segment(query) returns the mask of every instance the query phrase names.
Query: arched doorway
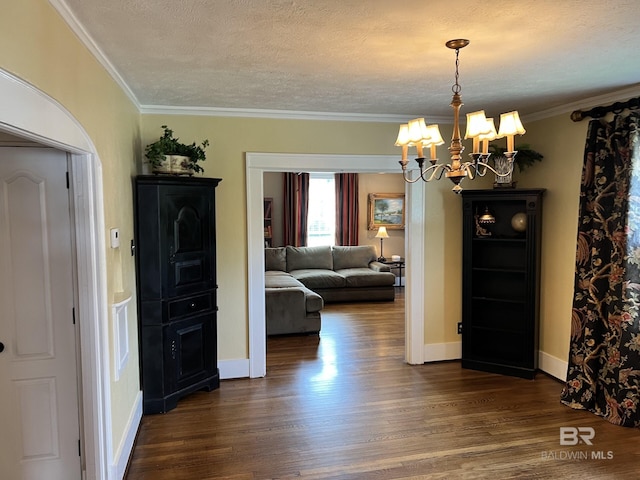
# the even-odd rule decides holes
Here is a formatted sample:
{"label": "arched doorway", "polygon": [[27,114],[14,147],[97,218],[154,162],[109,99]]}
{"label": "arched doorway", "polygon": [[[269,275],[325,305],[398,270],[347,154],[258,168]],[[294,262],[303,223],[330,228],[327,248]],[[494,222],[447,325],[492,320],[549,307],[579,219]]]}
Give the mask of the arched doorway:
{"label": "arched doorway", "polygon": [[73,194],[71,212],[75,249],[75,272],[78,284],[77,315],[84,320],[80,330],[81,406],[82,415],[81,426],[84,442],[84,459],[87,478],[104,479],[109,478],[108,464],[112,456],[110,406],[110,387],[108,371],[108,339],[106,311],[106,274],[104,266],[104,234],[101,166],[95,148],[86,132],[67,110],[56,101],[26,82],[0,69],[0,103],[4,106],[0,111],[0,130],[42,145],[56,148],[68,154],[70,161],[70,178]]}

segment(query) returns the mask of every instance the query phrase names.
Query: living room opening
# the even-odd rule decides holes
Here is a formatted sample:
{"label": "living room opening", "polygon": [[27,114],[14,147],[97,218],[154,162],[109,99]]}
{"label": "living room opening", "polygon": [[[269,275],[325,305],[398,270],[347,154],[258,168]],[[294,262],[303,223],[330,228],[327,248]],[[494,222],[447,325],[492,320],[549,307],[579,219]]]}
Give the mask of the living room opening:
{"label": "living room opening", "polygon": [[[308,185],[308,208],[306,212],[306,246],[340,249],[346,243],[358,250],[343,250],[344,255],[353,263],[355,252],[370,251],[373,256],[370,260],[381,267],[393,279],[391,285],[391,297],[380,297],[373,291],[370,301],[365,294],[355,300],[348,296],[338,301],[329,294],[328,303],[333,321],[340,315],[341,321],[348,322],[349,315],[341,313],[354,309],[364,308],[374,312],[381,301],[397,302],[397,306],[404,312],[405,256],[404,207],[405,184],[400,174],[361,173],[355,174],[357,188],[354,201],[357,218],[348,220],[356,224],[356,237],[342,242],[335,236],[336,212],[336,203],[341,203],[345,200],[336,200],[336,190],[335,174],[331,172],[309,172]],[[263,177],[265,247],[271,250],[291,244],[285,238],[285,202],[286,178],[284,172],[264,172]],[[305,344],[314,339],[293,338],[289,341],[294,347],[296,343]],[[381,229],[377,223],[381,214],[374,210],[374,205],[383,210],[382,224],[388,226]],[[403,313],[395,318],[402,324],[405,317]],[[316,342],[322,338],[321,320],[320,335],[315,334]],[[305,336],[300,331],[289,336]],[[322,317],[322,308],[317,315]],[[400,205],[399,209],[389,207]]]}

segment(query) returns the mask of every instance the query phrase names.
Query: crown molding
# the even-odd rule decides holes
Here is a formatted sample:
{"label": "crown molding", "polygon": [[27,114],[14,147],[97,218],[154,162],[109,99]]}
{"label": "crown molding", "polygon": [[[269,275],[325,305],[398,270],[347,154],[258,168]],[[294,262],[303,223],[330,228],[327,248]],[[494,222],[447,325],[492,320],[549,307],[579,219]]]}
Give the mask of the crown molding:
{"label": "crown molding", "polygon": [[619,101],[624,101],[636,96],[640,95],[640,83],[635,85],[604,94],[586,98],[578,101],[573,102],[549,109],[523,116],[523,120],[530,121],[536,121],[572,112],[576,110],[586,110],[597,106],[609,104]]}
{"label": "crown molding", "polygon": [[[383,114],[345,113],[333,112],[321,112],[286,110],[277,110],[242,108],[198,107],[164,106],[160,105],[140,105],[140,114],[187,115],[202,116],[225,117],[263,118],[274,119],[313,120],[336,121],[391,123],[405,123],[410,119],[411,115]],[[430,122],[445,123],[451,119],[431,117]]]}
{"label": "crown molding", "polygon": [[138,110],[140,110],[140,104],[137,98],[120,74],[76,17],[63,0],[49,0],[49,2],[76,35],[80,41],[93,55],[97,60],[120,87]]}

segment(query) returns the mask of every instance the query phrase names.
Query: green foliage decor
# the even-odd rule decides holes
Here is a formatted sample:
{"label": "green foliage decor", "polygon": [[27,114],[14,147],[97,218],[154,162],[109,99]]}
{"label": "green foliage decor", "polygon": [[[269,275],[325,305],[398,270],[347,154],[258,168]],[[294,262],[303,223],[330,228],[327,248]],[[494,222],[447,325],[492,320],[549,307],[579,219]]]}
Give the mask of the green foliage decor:
{"label": "green foliage decor", "polygon": [[145,155],[148,160],[150,165],[154,168],[160,167],[167,155],[179,155],[189,157],[190,161],[187,167],[194,172],[203,172],[203,168],[197,163],[206,160],[205,148],[209,146],[209,142],[206,138],[199,146],[194,142],[191,144],[180,143],[179,138],[173,136],[173,130],[169,129],[166,125],[161,125],[164,131],[162,136],[156,141],[146,146],[145,151]]}
{"label": "green foliage decor", "polygon": [[[536,162],[540,161],[544,158],[542,154],[530,148],[529,144],[522,144],[516,148],[517,153],[514,159],[514,163],[517,165],[520,172],[531,166]],[[494,144],[490,144],[489,151],[494,156],[503,156],[506,151],[506,148],[498,146]]]}

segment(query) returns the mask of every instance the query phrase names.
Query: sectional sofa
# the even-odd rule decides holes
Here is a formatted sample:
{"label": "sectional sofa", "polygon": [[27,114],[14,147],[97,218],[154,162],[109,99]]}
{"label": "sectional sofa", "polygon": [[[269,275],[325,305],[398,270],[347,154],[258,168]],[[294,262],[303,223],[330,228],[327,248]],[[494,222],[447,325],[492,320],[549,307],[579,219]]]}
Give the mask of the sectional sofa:
{"label": "sectional sofa", "polygon": [[395,278],[387,265],[377,262],[374,246],[296,247],[265,248],[265,290],[267,335],[320,332],[321,323],[320,313],[325,302],[360,301],[393,301],[395,297]]}

